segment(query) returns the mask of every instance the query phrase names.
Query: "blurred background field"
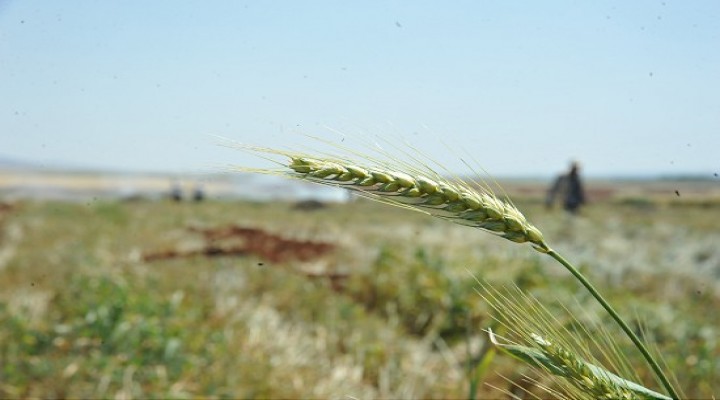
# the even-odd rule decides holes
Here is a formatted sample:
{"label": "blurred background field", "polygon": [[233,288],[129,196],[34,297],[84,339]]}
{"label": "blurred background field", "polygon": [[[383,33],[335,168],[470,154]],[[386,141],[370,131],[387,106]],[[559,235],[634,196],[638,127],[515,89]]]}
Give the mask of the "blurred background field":
{"label": "blurred background field", "polygon": [[[334,191],[304,186],[290,190],[292,197],[273,196],[270,188],[285,189],[286,181],[261,181],[266,199],[243,199],[242,193],[259,191],[242,176],[204,177],[205,200],[172,202],[166,194],[174,181],[188,194],[197,180],[134,176],[147,184],[127,183],[121,191],[112,179],[67,172],[66,181],[31,179],[16,170],[2,174],[0,221],[0,387],[1,398],[167,398],[429,398],[506,397],[502,390],[522,394],[521,387],[539,394],[537,386],[523,381],[522,374],[547,382],[523,365],[501,354],[489,359],[485,328],[501,330],[478,293],[478,278],[498,287],[513,284],[542,300],[563,324],[572,325],[563,304],[586,319],[604,321],[604,314],[565,272],[532,250],[466,227],[366,201],[351,201]],[[590,204],[577,219],[544,207],[542,199],[547,182],[514,180],[502,183],[527,217],[542,229],[550,244],[574,260],[619,310],[659,350],[687,396],[706,398],[720,391],[720,313],[720,247],[718,182],[711,180],[589,181]],[[621,341],[647,385],[655,385],[631,346]],[[112,182],[106,192],[97,182]],[[22,191],[36,182],[34,191]],[[491,360],[487,369],[478,363]],[[303,196],[316,193],[316,201]]]}

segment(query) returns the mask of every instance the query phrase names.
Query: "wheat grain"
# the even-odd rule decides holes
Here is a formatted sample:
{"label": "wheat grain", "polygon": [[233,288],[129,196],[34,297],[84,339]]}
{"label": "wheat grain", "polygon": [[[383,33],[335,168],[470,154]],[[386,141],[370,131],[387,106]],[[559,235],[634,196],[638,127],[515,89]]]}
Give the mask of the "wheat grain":
{"label": "wheat grain", "polygon": [[479,191],[461,181],[454,182],[377,167],[365,167],[342,160],[320,159],[302,156],[290,156],[290,162],[287,166],[295,172],[296,177],[313,182],[350,189],[379,200],[419,211],[463,225],[474,227],[490,232],[517,243],[530,242],[537,251],[545,252],[549,251],[541,232],[526,220],[523,214],[514,206],[485,191]]}

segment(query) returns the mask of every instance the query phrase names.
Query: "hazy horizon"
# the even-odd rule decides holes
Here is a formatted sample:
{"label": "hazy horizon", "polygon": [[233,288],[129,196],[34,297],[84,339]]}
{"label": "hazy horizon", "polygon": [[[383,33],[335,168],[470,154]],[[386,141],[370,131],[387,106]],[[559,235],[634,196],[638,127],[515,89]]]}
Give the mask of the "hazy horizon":
{"label": "hazy horizon", "polygon": [[[4,156],[0,153],[0,172],[39,173],[80,174],[114,175],[125,176],[152,176],[175,177],[179,179],[190,179],[198,177],[229,175],[236,175],[253,176],[254,174],[245,172],[233,171],[229,168],[215,167],[209,167],[201,169],[174,170],[150,169],[145,170],[137,169],[107,168],[77,164],[59,162],[37,163]],[[675,180],[683,180],[687,179],[711,182],[717,180],[720,184],[720,172],[699,171],[698,172],[676,173],[658,173],[634,174],[630,172],[613,174],[586,174],[581,172],[583,178],[593,180]],[[552,179],[564,171],[558,170],[557,173],[520,175],[516,174],[499,175],[490,173],[491,171],[476,173],[468,170],[467,172],[453,175],[468,177],[477,177],[477,175],[486,175],[503,180],[530,180],[547,181]]]}

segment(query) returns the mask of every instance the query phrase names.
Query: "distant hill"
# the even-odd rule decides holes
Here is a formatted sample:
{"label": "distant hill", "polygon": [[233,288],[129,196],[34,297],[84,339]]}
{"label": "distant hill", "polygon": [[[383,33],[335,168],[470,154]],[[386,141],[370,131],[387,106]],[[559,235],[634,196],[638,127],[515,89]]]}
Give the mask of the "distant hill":
{"label": "distant hill", "polygon": [[0,155],[0,169],[5,170],[33,170],[42,169],[42,167],[32,162],[30,162]]}

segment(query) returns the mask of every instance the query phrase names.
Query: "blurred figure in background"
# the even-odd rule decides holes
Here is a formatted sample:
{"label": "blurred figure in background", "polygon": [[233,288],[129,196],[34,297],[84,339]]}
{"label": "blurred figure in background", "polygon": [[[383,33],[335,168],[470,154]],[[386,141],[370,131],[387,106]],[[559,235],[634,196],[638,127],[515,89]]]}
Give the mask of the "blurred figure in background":
{"label": "blurred figure in background", "polygon": [[171,188],[169,193],[169,197],[172,201],[178,202],[182,201],[182,188],[179,182],[175,181],[174,180],[171,184]]}
{"label": "blurred figure in background", "polygon": [[205,192],[203,188],[202,184],[199,183],[195,185],[193,192],[193,200],[196,202],[202,202],[205,198]]}
{"label": "blurred figure in background", "polygon": [[562,203],[565,210],[572,214],[577,214],[581,205],[585,204],[585,196],[579,173],[580,166],[577,162],[573,161],[568,172],[558,177],[553,184],[547,194],[546,205],[548,208],[552,208],[557,197]]}

